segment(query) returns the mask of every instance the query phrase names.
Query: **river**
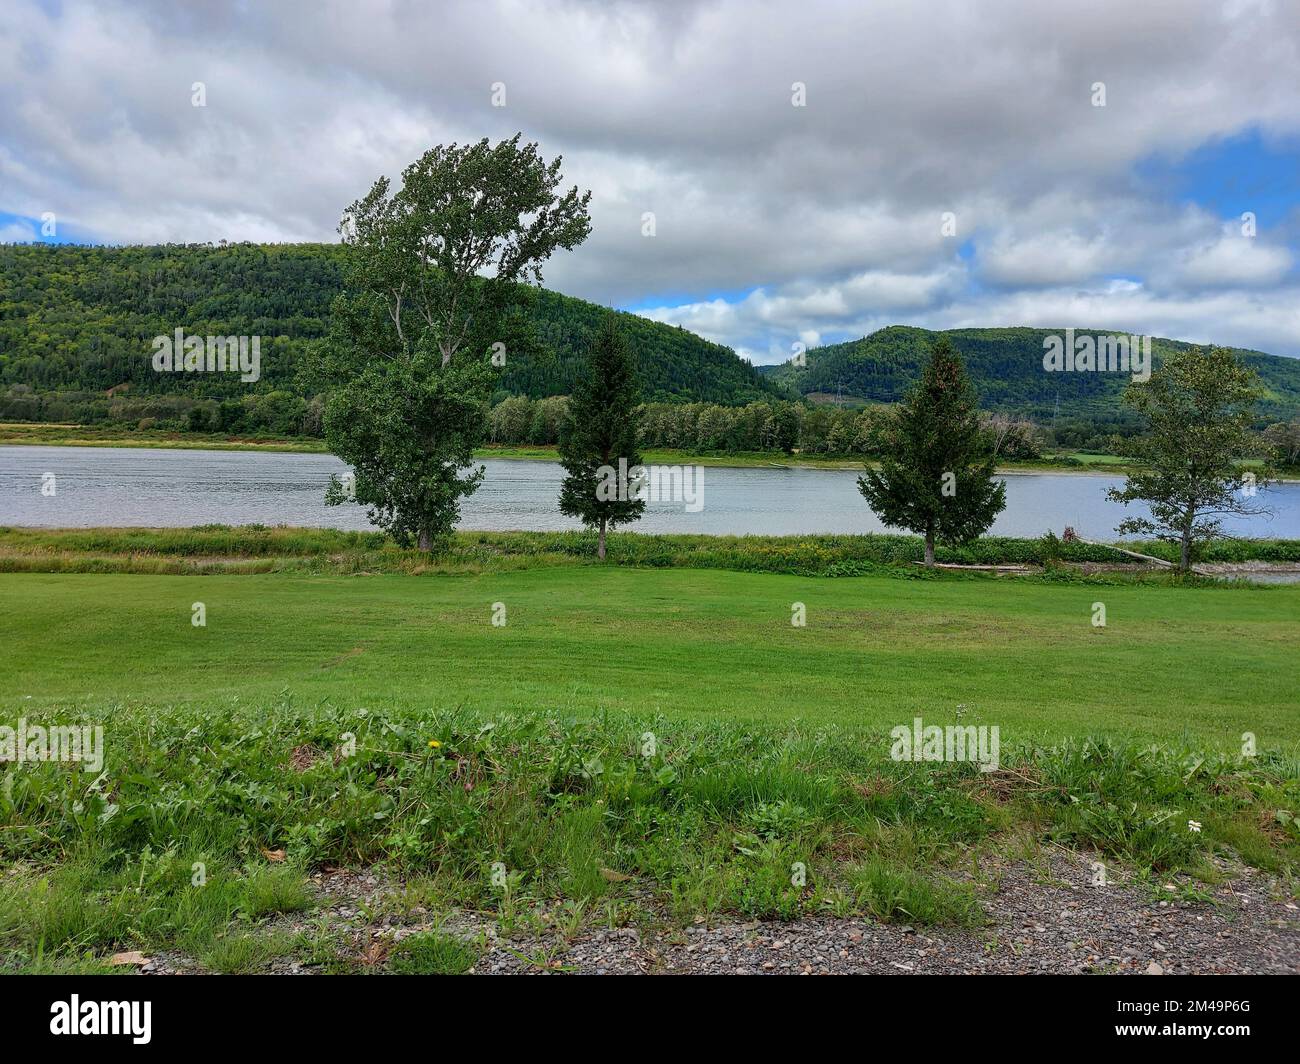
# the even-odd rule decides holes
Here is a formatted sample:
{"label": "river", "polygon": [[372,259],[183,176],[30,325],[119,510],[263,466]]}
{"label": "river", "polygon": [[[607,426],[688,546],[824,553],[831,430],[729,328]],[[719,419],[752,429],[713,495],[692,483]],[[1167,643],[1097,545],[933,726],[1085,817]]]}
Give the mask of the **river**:
{"label": "river", "polygon": [[[343,473],[347,467],[331,455],[269,452],[130,448],[0,446],[0,524],[43,527],[138,526],[187,526],[211,523],[319,526],[360,530],[370,527],[362,506],[325,506],[323,495],[331,474]],[[702,494],[695,505],[682,501],[651,502],[636,529],[643,532],[772,535],[875,532],[885,530],[856,489],[854,470],[706,467],[702,474]],[[1071,526],[1084,538],[1115,539],[1115,525],[1130,511],[1105,499],[1106,489],[1122,483],[1122,477],[1038,472],[1006,475],[1007,507],[990,530],[993,534],[1030,537]],[[484,483],[463,505],[460,528],[474,530],[554,530],[580,527],[556,509],[562,468],[547,461],[487,459]],[[1256,501],[1270,507],[1272,515],[1233,520],[1226,527],[1235,534],[1266,538],[1300,538],[1300,483],[1283,483],[1261,492]]]}

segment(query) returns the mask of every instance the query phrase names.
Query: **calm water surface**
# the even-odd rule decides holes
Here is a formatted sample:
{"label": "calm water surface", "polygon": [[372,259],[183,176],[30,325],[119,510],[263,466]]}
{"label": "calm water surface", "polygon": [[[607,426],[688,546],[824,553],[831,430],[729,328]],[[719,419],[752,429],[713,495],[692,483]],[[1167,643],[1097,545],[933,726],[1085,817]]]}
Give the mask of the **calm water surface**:
{"label": "calm water surface", "polygon": [[[330,455],[235,451],[73,447],[0,446],[0,524],[47,527],[134,526],[186,526],[210,523],[320,526],[354,530],[370,528],[364,508],[353,505],[327,507],[322,499],[331,474],[344,473],[346,465]],[[703,508],[689,513],[682,502],[650,503],[637,529],[644,532],[723,534],[768,534],[859,533],[885,530],[855,488],[857,473],[849,470],[708,467],[703,471]],[[1105,499],[1106,488],[1122,483],[1122,478],[1052,473],[1006,475],[1008,505],[993,527],[993,534],[1037,537],[1050,527],[1059,534],[1068,524],[1086,538],[1112,539],[1126,508]],[[558,513],[556,503],[563,470],[555,462],[489,459],[483,484],[463,505],[460,527],[473,530],[557,530],[581,527]],[[1238,521],[1228,527],[1241,536],[1300,538],[1300,484],[1289,482],[1260,493],[1274,515]],[[54,473],[55,495],[41,494],[45,473]]]}

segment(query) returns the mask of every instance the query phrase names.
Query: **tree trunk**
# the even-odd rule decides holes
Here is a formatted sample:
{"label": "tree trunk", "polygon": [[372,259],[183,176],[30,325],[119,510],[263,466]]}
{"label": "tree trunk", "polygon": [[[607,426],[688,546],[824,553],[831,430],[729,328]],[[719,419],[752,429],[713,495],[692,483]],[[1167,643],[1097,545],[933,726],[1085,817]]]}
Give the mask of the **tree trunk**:
{"label": "tree trunk", "polygon": [[932,568],[935,564],[935,545],[933,529],[927,528],[925,535],[925,565]]}
{"label": "tree trunk", "polygon": [[598,559],[602,561],[606,558],[606,520],[602,517],[599,527],[598,554]]}
{"label": "tree trunk", "polygon": [[1190,569],[1191,539],[1189,531],[1184,531],[1181,542],[1180,563],[1179,569],[1180,573],[1186,574]]}
{"label": "tree trunk", "polygon": [[432,549],[432,536],[430,532],[427,528],[422,528],[419,533],[418,538],[418,547],[421,551],[430,552]]}

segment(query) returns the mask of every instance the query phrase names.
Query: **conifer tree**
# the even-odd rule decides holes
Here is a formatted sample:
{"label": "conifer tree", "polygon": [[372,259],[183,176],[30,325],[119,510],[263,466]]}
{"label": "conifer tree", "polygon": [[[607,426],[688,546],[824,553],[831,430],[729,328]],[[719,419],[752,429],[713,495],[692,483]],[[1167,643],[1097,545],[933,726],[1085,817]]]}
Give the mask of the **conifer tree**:
{"label": "conifer tree", "polygon": [[576,517],[599,531],[598,558],[605,559],[607,529],[638,520],[646,506],[636,486],[642,460],[637,450],[639,389],[633,356],[611,315],[605,320],[591,346],[587,363],[575,382],[561,431],[559,451],[566,473],[559,499],[561,513]]}
{"label": "conifer tree", "polygon": [[879,469],[868,468],[858,482],[859,489],[884,524],[905,528],[924,537],[926,565],[934,565],[936,541],[949,545],[962,544],[982,534],[1005,507],[1005,485],[994,481],[995,455],[979,421],[976,397],[960,356],[943,336],[939,338],[918,382],[903,399],[885,431],[885,448]]}

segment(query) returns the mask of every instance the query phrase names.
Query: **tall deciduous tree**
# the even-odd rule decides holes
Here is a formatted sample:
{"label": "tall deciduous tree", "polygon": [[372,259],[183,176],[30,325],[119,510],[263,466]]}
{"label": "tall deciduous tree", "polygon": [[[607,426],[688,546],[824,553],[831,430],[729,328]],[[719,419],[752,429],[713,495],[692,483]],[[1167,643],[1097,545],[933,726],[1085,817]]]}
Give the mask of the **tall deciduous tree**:
{"label": "tall deciduous tree", "polygon": [[924,537],[926,565],[934,565],[936,542],[959,545],[984,533],[1005,506],[1005,485],[994,481],[995,456],[989,439],[981,428],[974,390],[968,379],[963,362],[946,338],[938,339],[917,383],[904,397],[884,431],[884,453],[879,469],[868,468],[858,481],[859,491],[886,525],[905,528]]}
{"label": "tall deciduous tree", "polygon": [[559,451],[566,473],[559,499],[561,513],[576,517],[599,531],[598,558],[605,559],[607,529],[638,520],[646,504],[637,494],[634,479],[642,461],[637,449],[639,389],[633,355],[622,337],[611,314],[603,324],[592,344],[588,361],[575,384],[561,429]]}
{"label": "tall deciduous tree", "polygon": [[1125,392],[1125,401],[1146,417],[1149,431],[1131,442],[1129,451],[1140,467],[1129,473],[1124,488],[1110,490],[1107,497],[1125,504],[1143,502],[1151,516],[1127,518],[1116,528],[1120,535],[1139,534],[1179,544],[1181,572],[1190,569],[1199,544],[1222,534],[1222,517],[1233,515],[1252,515],[1266,511],[1253,500],[1264,481],[1260,473],[1243,474],[1236,462],[1251,452],[1250,430],[1259,393],[1257,375],[1228,349],[1189,349],[1171,355],[1147,382],[1133,382]]}
{"label": "tall deciduous tree", "polygon": [[[331,450],[355,468],[354,499],[370,508],[370,518],[404,544],[413,541],[426,551],[450,534],[459,515],[460,500],[477,489],[483,470],[470,471],[473,450],[483,439],[491,387],[504,360],[533,346],[522,308],[542,280],[541,265],[558,249],[573,249],[590,235],[589,193],[559,192],[561,158],[548,163],[517,135],[503,142],[434,147],[404,170],[398,191],[383,177],[345,212],[340,229],[348,249],[344,291],[333,304],[330,336],[317,352],[308,376],[329,393],[323,424]],[[340,503],[350,496],[335,482],[326,500]]]}

